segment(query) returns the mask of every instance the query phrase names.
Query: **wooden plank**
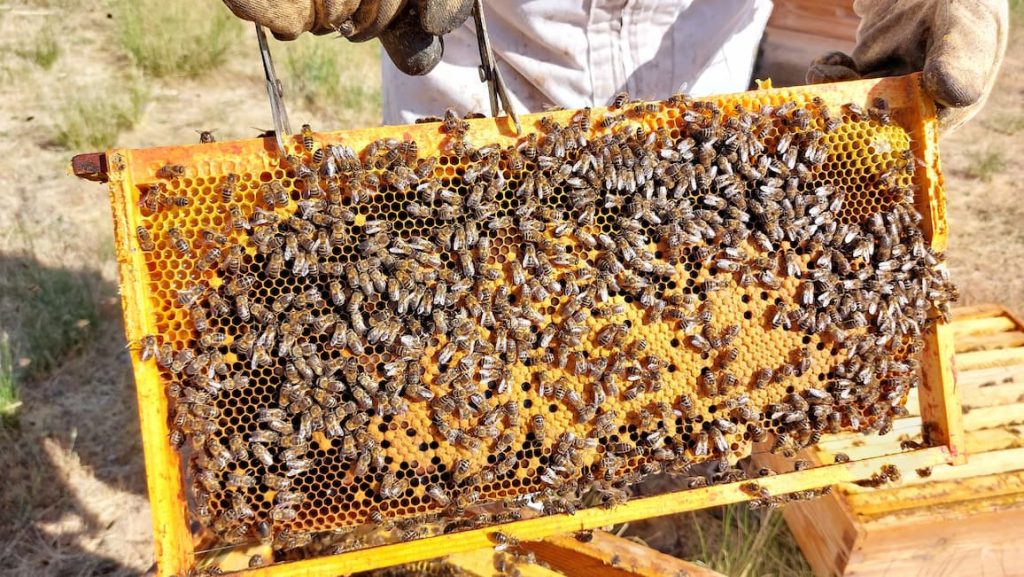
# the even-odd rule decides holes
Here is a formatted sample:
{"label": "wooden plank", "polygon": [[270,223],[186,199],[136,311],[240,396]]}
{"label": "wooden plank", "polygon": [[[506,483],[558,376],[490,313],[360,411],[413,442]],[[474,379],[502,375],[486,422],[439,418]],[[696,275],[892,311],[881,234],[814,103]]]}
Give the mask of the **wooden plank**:
{"label": "wooden plank", "polygon": [[921,417],[907,417],[894,422],[892,432],[884,436],[875,434],[868,436],[855,432],[845,432],[834,435],[823,436],[817,447],[821,449],[825,449],[832,452],[845,450],[858,447],[882,446],[893,443],[898,446],[898,438],[906,436],[911,437],[920,435],[921,427]]}
{"label": "wooden plank", "polygon": [[[959,373],[958,380],[961,386],[961,398],[962,406],[967,413],[972,409],[1021,402],[1024,395],[1024,378],[1018,384],[1013,381],[993,384],[987,386],[973,385],[969,386],[965,384],[970,376],[980,372],[999,371],[998,375],[1013,377],[1014,373],[1006,370],[1013,368],[1018,375],[1024,377],[1024,364],[1016,367],[1000,367],[992,369],[980,369],[972,371]],[[917,389],[912,389],[908,395],[906,406],[910,416],[919,416],[919,402]],[[998,379],[997,373],[988,373],[990,379]]]}
{"label": "wooden plank", "polygon": [[[498,530],[523,542],[541,540],[557,534],[575,533],[582,530],[751,500],[743,488],[746,482],[736,482],[636,499],[611,509],[592,508],[579,511],[574,515],[558,514],[462,532],[347,552],[336,555],[274,565],[245,572],[246,577],[305,577],[322,574],[340,574],[399,565],[434,558],[442,554],[452,554],[493,547],[490,535]],[[868,477],[884,464],[893,463],[905,470],[950,462],[952,457],[946,447],[933,447],[906,453],[858,462],[826,466],[761,478],[757,482],[772,495],[817,488]]]}
{"label": "wooden plank", "polygon": [[1008,511],[1018,509],[1024,509],[1024,501],[1019,493],[1012,493],[1004,495],[986,495],[967,501],[958,501],[925,508],[886,512],[878,515],[859,515],[858,524],[870,530],[877,527],[886,528],[898,526],[920,526],[951,519],[963,518],[972,515],[997,511]]}
{"label": "wooden plank", "polygon": [[951,317],[954,325],[960,322],[993,317],[1005,316],[1006,309],[998,304],[981,304],[954,308],[951,312]]}
{"label": "wooden plank", "polygon": [[[814,450],[819,453],[823,462],[830,463],[837,452],[845,453],[854,460],[863,458],[895,453],[900,451],[900,441],[907,439],[914,439],[920,441],[921,419],[916,416],[899,420],[894,423],[892,432],[884,436],[867,436],[851,432],[823,437]],[[1024,403],[1004,403],[995,406],[976,408],[966,412],[963,417],[965,435],[964,447],[968,446],[967,439],[970,432],[988,429],[1002,429],[1024,421]]]}
{"label": "wooden plank", "polygon": [[[496,577],[500,575],[507,575],[508,573],[499,573],[495,567],[494,559],[495,553],[492,547],[478,550],[450,555],[445,558],[446,562],[475,577]],[[515,568],[522,577],[561,577],[563,574],[544,566],[530,563],[516,563]]]}
{"label": "wooden plank", "polygon": [[1024,421],[1024,403],[1014,403],[973,409],[964,415],[965,428],[972,430],[1001,427],[1005,425],[1016,424]]}
{"label": "wooden plank", "polygon": [[522,547],[534,553],[538,559],[566,575],[582,577],[659,577],[667,575],[685,575],[689,577],[724,577],[722,574],[705,567],[667,555],[635,542],[612,535],[604,531],[593,531],[591,542],[583,543],[571,536],[557,536],[541,541],[523,543]]}
{"label": "wooden plank", "polygon": [[991,386],[1003,383],[1011,383],[1019,381],[1024,381],[1024,365],[1011,365],[1013,366],[997,367],[982,369],[977,369],[960,373],[958,379],[963,388],[972,390],[983,389],[987,389]]}
{"label": "wooden plank", "polygon": [[1024,576],[1024,547],[1019,546],[1024,540],[1024,509],[985,513],[914,526],[869,529],[862,541],[857,544],[845,569],[846,577],[889,576],[938,576],[943,575]]}
{"label": "wooden plank", "polygon": [[[885,494],[909,487],[931,483],[954,480],[964,483],[971,478],[1016,471],[1024,470],[1024,447],[971,455],[969,461],[963,465],[934,467],[931,476],[922,478],[915,474],[913,469],[901,469],[903,480],[893,487],[873,488],[851,484],[843,485],[841,490],[847,497],[854,511],[861,512],[863,507],[873,499],[885,499]],[[971,492],[960,492],[959,498],[964,499],[973,497]]]}
{"label": "wooden plank", "polygon": [[856,34],[860,19],[853,11],[853,0],[775,0],[773,9],[768,25],[778,29],[814,35],[853,42],[856,38]]}
{"label": "wooden plank", "polygon": [[954,369],[954,348],[952,327],[948,323],[940,322],[924,335],[925,346],[922,356],[922,377],[919,389],[919,404],[923,427],[927,427],[929,432],[928,444],[941,444],[948,447],[956,463],[962,463],[965,458],[963,454],[964,430],[959,390]]}
{"label": "wooden plank", "polygon": [[769,77],[776,86],[797,86],[805,84],[805,77],[809,63],[822,54],[834,50],[850,53],[855,45],[853,40],[843,40],[773,27],[769,24],[763,36],[761,53],[755,73],[758,78]]}
{"label": "wooden plank", "polygon": [[1024,502],[1024,472],[996,473],[965,478],[956,478],[909,485],[879,492],[875,494],[856,494],[845,497],[851,508],[858,516],[877,516],[910,509],[921,509],[922,514],[928,515],[931,508],[958,503],[966,503],[975,499],[1015,495]]}
{"label": "wooden plank", "polygon": [[987,350],[963,353],[956,355],[957,370],[966,371],[977,369],[1024,364],[1024,348],[1012,348],[1008,349]]}
{"label": "wooden plank", "polygon": [[1020,331],[1010,331],[984,335],[966,335],[956,341],[956,350],[957,354],[981,350],[987,350],[1011,348],[1024,346],[1024,332]]}
{"label": "wooden plank", "polygon": [[[986,386],[976,386],[964,391],[964,397],[963,404],[966,411],[993,406],[1024,402],[1024,381],[1017,383],[1013,382]],[[1018,368],[1021,372],[1024,377],[1024,364]],[[981,369],[986,371],[991,369]]]}
{"label": "wooden plank", "polygon": [[1024,425],[1010,425],[999,428],[969,431],[967,435],[967,450],[971,455],[1013,448],[1024,447]]}
{"label": "wooden plank", "polygon": [[1014,330],[1018,327],[1013,320],[1006,316],[1001,316],[997,317],[985,317],[952,322],[954,338],[958,339],[966,336],[982,334],[989,334]]}
{"label": "wooden plank", "polygon": [[834,493],[809,501],[790,503],[783,508],[783,515],[802,552],[815,574],[822,577],[826,576],[841,575],[848,562],[850,553],[854,546],[864,538],[864,529],[854,523],[855,517],[840,497]]}
{"label": "wooden plank", "polygon": [[[1010,425],[997,428],[976,430],[968,429],[966,433],[965,446],[969,455],[1024,446],[1024,425]],[[875,439],[860,445],[847,445],[831,444],[823,446],[819,445],[814,451],[820,463],[833,463],[836,453],[841,452],[846,454],[850,459],[855,460],[900,452],[900,441],[909,438],[907,435],[893,435]],[[920,442],[920,434],[908,436]]]}

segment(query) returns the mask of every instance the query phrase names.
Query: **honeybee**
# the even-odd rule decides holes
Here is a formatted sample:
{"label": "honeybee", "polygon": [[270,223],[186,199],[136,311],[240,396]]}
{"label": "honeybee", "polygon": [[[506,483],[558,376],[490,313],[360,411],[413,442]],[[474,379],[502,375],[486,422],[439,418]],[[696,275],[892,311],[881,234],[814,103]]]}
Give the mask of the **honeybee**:
{"label": "honeybee", "polygon": [[155,244],[149,231],[144,227],[146,226],[139,225],[136,229],[140,249],[144,252],[148,252],[155,249]]}
{"label": "honeybee", "polygon": [[191,245],[183,237],[181,232],[177,227],[173,227],[168,230],[168,236],[170,237],[172,246],[180,255],[187,256],[191,254]]}
{"label": "honeybee", "polygon": [[145,362],[153,358],[159,358],[160,352],[156,337],[153,335],[145,335],[140,342],[140,359]]}
{"label": "honeybee", "polygon": [[185,165],[177,164],[166,164],[157,170],[156,175],[159,178],[171,179],[180,177],[185,175],[186,171]]}
{"label": "honeybee", "polygon": [[546,426],[544,416],[536,413],[530,420],[530,428],[536,438],[541,439],[545,438]]}
{"label": "honeybee", "polygon": [[437,484],[431,484],[426,487],[425,493],[436,503],[442,507],[447,507],[451,502],[451,500],[447,493]]}
{"label": "honeybee", "polygon": [[196,263],[195,267],[197,271],[204,272],[220,261],[222,256],[222,252],[220,248],[216,247],[210,247]]}

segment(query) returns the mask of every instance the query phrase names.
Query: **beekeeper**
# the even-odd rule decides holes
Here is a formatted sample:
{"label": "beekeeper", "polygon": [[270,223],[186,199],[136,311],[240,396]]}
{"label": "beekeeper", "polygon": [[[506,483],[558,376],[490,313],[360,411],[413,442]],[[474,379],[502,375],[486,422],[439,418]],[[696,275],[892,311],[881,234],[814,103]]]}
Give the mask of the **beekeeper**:
{"label": "beekeeper", "polygon": [[[694,96],[744,90],[748,86],[758,45],[772,8],[772,0],[586,0],[508,1],[490,0],[484,9],[494,54],[518,111],[539,111],[550,105],[571,108],[607,104],[616,92],[625,91],[635,98],[662,99],[680,90]],[[408,123],[453,107],[460,113],[489,111],[489,100],[478,74],[480,59],[471,14],[472,0],[223,0],[238,17],[264,25],[279,39],[293,39],[306,31],[318,34],[337,32],[354,42],[379,38],[391,60],[382,62],[384,124]],[[943,129],[955,128],[975,114],[990,93],[1007,44],[1008,0],[856,0],[854,8],[861,20],[853,55],[833,52],[812,61],[806,77],[809,83],[898,75],[923,70],[926,88],[939,106]]]}

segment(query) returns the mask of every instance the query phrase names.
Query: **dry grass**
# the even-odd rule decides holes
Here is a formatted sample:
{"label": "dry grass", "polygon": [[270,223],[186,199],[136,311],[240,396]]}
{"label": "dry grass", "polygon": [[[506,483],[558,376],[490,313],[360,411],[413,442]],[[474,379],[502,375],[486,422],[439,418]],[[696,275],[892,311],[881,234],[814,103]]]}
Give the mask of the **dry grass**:
{"label": "dry grass", "polygon": [[47,23],[32,37],[28,39],[28,46],[15,51],[18,56],[33,63],[44,70],[50,70],[59,58],[61,51],[57,38],[57,27],[51,23]]}
{"label": "dry grass", "polygon": [[58,122],[55,128],[54,141],[61,147],[75,151],[84,151],[88,149],[104,149],[112,147],[121,133],[131,128],[139,121],[148,92],[138,81],[130,80],[121,83],[98,87],[87,88],[81,91],[69,91],[66,96],[66,100],[62,102],[56,115]]}
{"label": "dry grass", "polygon": [[1004,171],[1007,167],[1007,161],[1004,155],[1000,150],[993,148],[987,148],[983,150],[978,150],[968,153],[968,163],[964,170],[965,176],[985,182],[990,182],[993,177]]}
{"label": "dry grass", "polygon": [[177,75],[194,77],[217,68],[226,60],[228,49],[238,40],[242,25],[220,2],[213,0],[182,2],[163,0],[113,0],[113,14],[117,24],[117,37],[121,45],[137,66],[147,74],[156,77]]}
{"label": "dry grass", "polygon": [[745,504],[724,506],[712,515],[719,523],[709,523],[707,512],[690,514],[693,530],[699,544],[699,552],[694,560],[730,577],[811,577],[811,571],[786,527],[781,514],[777,511],[755,512]]}
{"label": "dry grass", "polygon": [[[37,377],[53,369],[69,354],[84,344],[92,335],[98,319],[99,312],[92,284],[82,275],[68,269],[43,267],[34,258],[9,256],[0,261],[0,316],[3,320],[3,332],[10,335],[10,346],[7,352],[13,356],[11,385],[13,389],[13,377],[24,378]],[[4,372],[0,361],[0,388],[3,389]],[[4,395],[0,390],[0,406]]]}
{"label": "dry grass", "polygon": [[336,38],[317,37],[307,34],[292,42],[276,44],[273,49],[284,65],[280,71],[284,85],[286,103],[296,99],[315,116],[310,121],[314,126],[332,130],[363,127],[380,123],[381,97],[380,62],[379,45],[375,42],[353,44]]}

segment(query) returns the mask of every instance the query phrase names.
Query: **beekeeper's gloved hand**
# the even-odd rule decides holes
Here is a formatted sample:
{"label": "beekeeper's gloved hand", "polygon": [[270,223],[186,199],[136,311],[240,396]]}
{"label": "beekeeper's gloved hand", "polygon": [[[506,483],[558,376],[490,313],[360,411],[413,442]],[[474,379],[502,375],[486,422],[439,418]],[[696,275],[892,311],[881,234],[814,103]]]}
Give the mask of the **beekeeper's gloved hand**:
{"label": "beekeeper's gloved hand", "polygon": [[222,0],[238,18],[254,22],[267,28],[280,40],[292,40],[307,31],[317,34],[325,34],[336,31],[351,41],[360,42],[379,37],[389,56],[400,70],[411,75],[427,74],[440,61],[443,51],[442,36],[460,26],[471,15],[473,0]]}
{"label": "beekeeper's gloved hand", "polygon": [[985,102],[993,86],[1006,49],[1008,29],[1008,0],[856,0],[854,10],[861,18],[856,45],[852,57],[840,52],[827,53],[813,62],[807,74],[807,83],[816,83],[899,75],[923,71],[925,89],[937,103],[940,128],[943,132],[957,128],[973,116]]}

